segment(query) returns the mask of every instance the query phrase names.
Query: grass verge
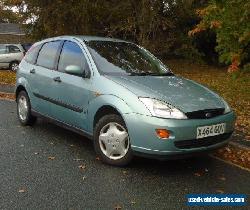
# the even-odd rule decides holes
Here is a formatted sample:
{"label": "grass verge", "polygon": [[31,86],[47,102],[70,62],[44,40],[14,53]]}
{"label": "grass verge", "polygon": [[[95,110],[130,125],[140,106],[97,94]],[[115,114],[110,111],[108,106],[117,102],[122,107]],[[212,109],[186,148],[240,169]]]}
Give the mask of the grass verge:
{"label": "grass verge", "polygon": [[8,70],[0,70],[0,84],[2,84],[15,85],[16,79],[16,73]]}
{"label": "grass verge", "polygon": [[224,160],[227,161],[229,161],[234,164],[250,170],[250,150],[231,144],[226,147],[218,150],[213,154],[214,156]]}
{"label": "grass verge", "polygon": [[237,79],[233,79],[231,75],[227,73],[226,69],[206,65],[202,65],[192,64],[186,61],[174,60],[169,60],[171,61],[166,61],[167,65],[172,69],[175,74],[191,79],[200,83],[208,87],[212,90],[216,92],[225,99],[236,113],[237,114],[236,129],[244,133],[246,140],[250,140],[250,74],[246,74],[242,76]]}
{"label": "grass verge", "polygon": [[0,92],[0,99],[14,100],[15,100],[15,94],[11,93]]}

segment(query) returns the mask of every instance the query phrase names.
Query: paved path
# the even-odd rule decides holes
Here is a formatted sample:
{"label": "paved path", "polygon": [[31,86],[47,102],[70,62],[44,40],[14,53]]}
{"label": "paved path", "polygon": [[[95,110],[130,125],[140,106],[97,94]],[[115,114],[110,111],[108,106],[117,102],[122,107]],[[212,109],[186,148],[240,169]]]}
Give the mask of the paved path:
{"label": "paved path", "polygon": [[16,86],[8,85],[1,85],[0,83],[0,92],[14,93],[15,87]]}
{"label": "paved path", "polygon": [[[212,158],[206,157],[183,160],[163,162],[137,158],[127,168],[120,168],[104,165],[96,158],[91,141],[69,131],[43,121],[38,121],[34,127],[21,127],[17,120],[14,102],[0,100],[0,205],[0,209],[47,209],[66,209],[70,210],[87,209],[112,209],[116,206],[120,206],[124,209],[187,209],[185,197],[186,193],[214,193],[222,191],[226,193],[242,193],[250,195],[250,173]],[[79,165],[87,167],[80,170]],[[234,208],[218,208],[222,209],[236,209]],[[204,208],[191,208],[195,210]]]}

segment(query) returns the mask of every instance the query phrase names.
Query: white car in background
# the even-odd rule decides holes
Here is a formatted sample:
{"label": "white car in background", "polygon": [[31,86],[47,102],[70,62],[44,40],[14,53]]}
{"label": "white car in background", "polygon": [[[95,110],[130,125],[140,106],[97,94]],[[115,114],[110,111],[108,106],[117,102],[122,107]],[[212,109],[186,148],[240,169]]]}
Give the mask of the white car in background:
{"label": "white car in background", "polygon": [[29,48],[30,48],[31,44],[0,44],[0,69],[9,69],[13,71],[16,71],[20,62]]}

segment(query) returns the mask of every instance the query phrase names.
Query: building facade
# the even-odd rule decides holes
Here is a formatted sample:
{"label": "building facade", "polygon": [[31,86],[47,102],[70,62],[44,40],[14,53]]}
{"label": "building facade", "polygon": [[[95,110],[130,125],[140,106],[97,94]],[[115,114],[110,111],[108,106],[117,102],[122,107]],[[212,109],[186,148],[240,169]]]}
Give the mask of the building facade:
{"label": "building facade", "polygon": [[14,44],[21,43],[25,43],[30,42],[25,34],[24,30],[21,28],[19,24],[9,23],[0,23],[0,44],[7,44],[11,43]]}

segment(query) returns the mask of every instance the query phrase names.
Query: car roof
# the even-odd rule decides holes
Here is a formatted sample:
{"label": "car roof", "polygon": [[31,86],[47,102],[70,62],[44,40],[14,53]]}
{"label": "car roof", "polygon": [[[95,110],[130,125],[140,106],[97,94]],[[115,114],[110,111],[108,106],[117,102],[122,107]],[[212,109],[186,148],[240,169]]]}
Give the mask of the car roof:
{"label": "car roof", "polygon": [[82,35],[62,35],[64,36],[60,36],[48,38],[37,42],[32,46],[34,46],[45,43],[46,42],[54,41],[59,39],[66,40],[70,40],[74,39],[81,40],[85,42],[96,41],[107,41],[118,42],[131,43],[131,42],[119,39],[107,37],[90,36]]}
{"label": "car roof", "polygon": [[3,43],[5,44],[0,44],[1,45],[10,46],[8,45],[19,46],[22,44],[16,44],[6,43],[8,44]]}
{"label": "car roof", "polygon": [[121,42],[129,42],[127,41],[115,38],[105,37],[95,36],[79,35],[67,35],[69,36],[65,36],[53,37],[56,38],[63,38],[67,39],[68,38],[75,38],[80,39],[87,42],[92,41],[106,41]]}
{"label": "car roof", "polygon": [[77,36],[78,38],[83,39],[83,40],[88,42],[89,41],[106,41],[121,42],[127,42],[127,41],[115,38],[107,37],[90,36],[89,36]]}

